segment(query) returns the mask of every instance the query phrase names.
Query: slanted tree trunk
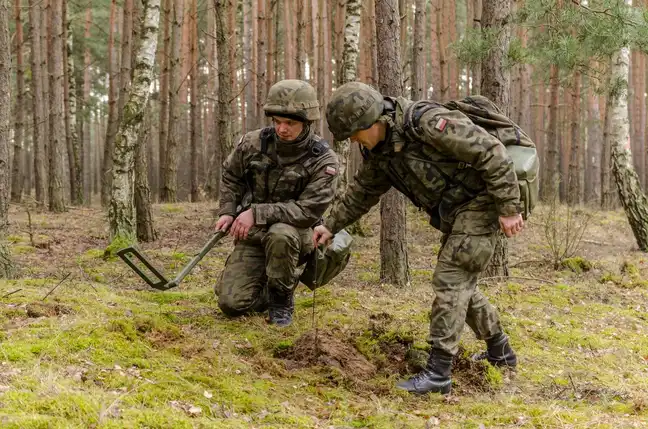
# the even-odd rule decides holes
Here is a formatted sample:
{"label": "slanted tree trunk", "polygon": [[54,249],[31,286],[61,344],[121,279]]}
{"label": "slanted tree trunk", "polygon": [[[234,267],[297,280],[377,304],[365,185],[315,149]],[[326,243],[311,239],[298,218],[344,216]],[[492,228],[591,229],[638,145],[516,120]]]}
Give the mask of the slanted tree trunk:
{"label": "slanted tree trunk", "polygon": [[177,201],[177,176],[178,154],[178,142],[181,137],[179,134],[181,117],[181,109],[179,93],[182,84],[181,67],[182,25],[184,17],[184,0],[173,0],[173,19],[172,24],[173,32],[171,42],[170,69],[169,104],[169,128],[167,137],[165,167],[161,197],[161,201],[173,203]]}
{"label": "slanted tree trunk", "polygon": [[[511,33],[510,26],[511,0],[484,0],[482,12],[482,25],[485,31],[496,29],[497,33],[495,44],[482,63],[482,70],[481,93],[490,99],[501,108],[504,113],[508,115],[510,95],[510,70],[504,64],[509,48]],[[483,275],[486,277],[509,276],[508,259],[508,244],[506,236],[499,231],[493,256]]]}
{"label": "slanted tree trunk", "polygon": [[45,145],[44,141],[45,137],[43,127],[45,120],[44,112],[43,87],[42,89],[43,76],[41,56],[41,32],[40,17],[41,13],[38,0],[29,0],[29,9],[31,49],[31,66],[32,116],[34,163],[34,173],[35,195],[36,201],[43,205],[45,201],[45,172],[44,155]]}
{"label": "slanted tree trunk", "polygon": [[150,242],[157,240],[157,232],[155,231],[151,207],[150,187],[148,181],[147,154],[147,148],[150,143],[151,117],[150,98],[143,117],[143,127],[140,133],[136,149],[135,160],[135,193],[134,197],[136,212],[137,236],[138,241],[143,242]]}
{"label": "slanted tree trunk", "polygon": [[113,173],[110,205],[109,209],[110,239],[114,242],[136,242],[136,215],[133,196],[135,172],[134,164],[135,152],[146,106],[149,98],[149,90],[153,76],[153,70],[158,37],[160,6],[160,0],[143,0],[143,19],[141,41],[136,57],[136,65],[128,100],[124,107],[123,118],[116,137],[113,159]]}
{"label": "slanted tree trunk", "polygon": [[73,205],[79,205],[83,204],[83,169],[81,156],[82,152],[81,144],[79,138],[77,124],[77,105],[76,84],[74,68],[73,43],[73,33],[71,27],[72,21],[69,15],[69,0],[64,0],[65,28],[65,46],[64,51],[66,54],[65,73],[65,87],[67,91],[65,116],[66,120],[66,130],[70,177],[71,201]]}
{"label": "slanted tree trunk", "polygon": [[[639,177],[633,167],[630,140],[630,133],[628,107],[628,90],[630,49],[625,46],[612,56],[610,66],[610,87],[606,110],[609,120],[609,130],[606,136],[606,146],[611,147],[612,165],[612,170],[621,202],[640,250],[648,252],[648,199],[642,191]],[[632,7],[632,0],[625,0],[626,7]]]}
{"label": "slanted tree trunk", "polygon": [[9,29],[10,12],[8,0],[0,0],[0,278],[10,278],[13,273],[13,264],[11,259],[9,246],[6,241],[8,230],[8,212],[10,195],[9,170],[10,161],[9,156],[9,151],[11,111],[11,51]]}
{"label": "slanted tree trunk", "polygon": [[117,27],[117,0],[112,0],[109,23],[108,58],[109,90],[108,91],[108,124],[104,146],[104,154],[102,171],[101,194],[102,206],[108,206],[111,190],[113,150],[115,137],[119,123],[118,124],[119,72],[119,65],[118,54],[115,40],[115,36],[119,31]]}
{"label": "slanted tree trunk", "polygon": [[230,3],[226,0],[214,0],[214,5],[216,17],[216,33],[217,53],[219,61],[218,72],[218,90],[217,129],[218,131],[216,139],[217,145],[210,170],[209,185],[209,194],[215,199],[219,198],[220,184],[221,166],[223,155],[227,156],[232,149],[231,122],[230,117],[231,113],[230,100],[232,97],[230,69],[230,46],[228,38],[230,32],[228,20]]}
{"label": "slanted tree trunk", "polygon": [[62,153],[66,139],[65,134],[64,103],[64,75],[63,52],[63,39],[62,0],[51,0],[49,6],[50,10],[51,40],[51,51],[49,65],[49,96],[50,100],[49,133],[49,210],[56,213],[66,211],[64,197],[63,176]]}
{"label": "slanted tree trunk", "polygon": [[[381,217],[381,268],[380,281],[402,287],[409,284],[408,254],[406,244],[406,206],[404,196],[393,189],[383,196],[380,203]],[[375,4],[378,51],[378,86],[381,93],[395,96],[399,96],[403,94],[400,52],[400,20],[398,14],[398,0],[376,0]]]}
{"label": "slanted tree trunk", "polygon": [[20,203],[22,197],[24,178],[24,154],[23,150],[24,136],[24,74],[23,51],[23,29],[21,15],[21,0],[15,0],[14,4],[15,20],[16,28],[15,33],[16,55],[16,96],[15,115],[14,138],[14,149],[12,173],[11,196],[11,202]]}

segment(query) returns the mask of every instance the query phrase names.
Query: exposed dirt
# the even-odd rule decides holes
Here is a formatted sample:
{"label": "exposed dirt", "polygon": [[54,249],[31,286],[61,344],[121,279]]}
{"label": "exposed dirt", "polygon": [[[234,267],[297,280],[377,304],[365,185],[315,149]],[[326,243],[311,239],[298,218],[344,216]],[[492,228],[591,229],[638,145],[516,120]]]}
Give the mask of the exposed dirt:
{"label": "exposed dirt", "polygon": [[50,317],[63,315],[68,314],[72,314],[73,310],[65,305],[57,304],[52,304],[44,302],[34,302],[27,305],[26,309],[28,317],[34,318],[43,317]]}

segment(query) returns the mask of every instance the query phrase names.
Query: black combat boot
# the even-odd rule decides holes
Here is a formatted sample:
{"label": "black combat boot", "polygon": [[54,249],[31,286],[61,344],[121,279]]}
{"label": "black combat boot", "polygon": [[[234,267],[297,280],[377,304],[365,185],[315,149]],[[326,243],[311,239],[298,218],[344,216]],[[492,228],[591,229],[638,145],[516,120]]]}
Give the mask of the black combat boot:
{"label": "black combat boot", "polygon": [[268,321],[270,324],[274,324],[280,327],[288,327],[292,322],[292,318],[294,307],[293,291],[286,292],[275,289],[270,291],[270,297],[268,309],[269,309],[269,317]]}
{"label": "black combat boot", "polygon": [[421,394],[430,393],[439,393],[446,394],[450,393],[452,382],[450,377],[451,373],[453,356],[442,351],[433,349],[431,352],[425,369],[413,377],[408,380],[399,382],[396,386],[411,393]]}
{"label": "black combat boot", "polygon": [[501,333],[486,341],[487,345],[487,350],[481,353],[473,355],[472,360],[477,361],[486,359],[490,363],[495,366],[506,367],[516,367],[517,363],[517,358],[515,353],[509,344],[508,337],[502,333]]}

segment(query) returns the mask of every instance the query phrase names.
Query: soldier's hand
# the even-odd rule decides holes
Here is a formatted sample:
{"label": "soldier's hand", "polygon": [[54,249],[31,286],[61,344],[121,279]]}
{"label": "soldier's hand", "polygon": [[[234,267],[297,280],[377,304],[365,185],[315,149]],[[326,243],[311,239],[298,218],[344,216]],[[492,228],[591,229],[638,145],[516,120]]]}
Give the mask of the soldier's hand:
{"label": "soldier's hand", "polygon": [[252,209],[248,209],[240,214],[233,223],[230,231],[230,235],[236,239],[241,240],[247,239],[248,234],[251,227],[255,225],[254,216]]}
{"label": "soldier's hand", "polygon": [[510,216],[500,216],[499,221],[501,229],[508,238],[513,236],[522,230],[524,226],[524,222],[521,214]]}
{"label": "soldier's hand", "polygon": [[319,225],[314,228],[313,236],[313,240],[315,247],[319,247],[319,245],[324,244],[328,245],[333,236],[333,235],[327,228],[322,225]]}
{"label": "soldier's hand", "polygon": [[227,230],[230,226],[234,220],[233,216],[227,215],[224,215],[220,216],[216,223],[215,227],[215,231],[217,232],[223,230]]}

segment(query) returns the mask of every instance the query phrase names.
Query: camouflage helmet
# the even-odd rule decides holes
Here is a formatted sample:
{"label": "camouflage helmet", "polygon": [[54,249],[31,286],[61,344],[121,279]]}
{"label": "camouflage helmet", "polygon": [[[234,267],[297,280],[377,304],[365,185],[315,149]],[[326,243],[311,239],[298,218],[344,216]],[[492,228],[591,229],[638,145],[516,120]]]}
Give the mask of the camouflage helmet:
{"label": "camouflage helmet", "polygon": [[334,91],[327,106],[326,115],[328,126],[333,135],[336,140],[341,141],[348,138],[357,131],[370,128],[380,117],[383,111],[383,96],[376,90],[370,86],[360,82],[355,81],[344,84]]}
{"label": "camouflage helmet", "polygon": [[276,83],[269,89],[264,109],[266,116],[274,116],[272,115],[296,117],[304,121],[314,121],[320,119],[320,107],[315,89],[308,83],[300,80],[286,79]]}

